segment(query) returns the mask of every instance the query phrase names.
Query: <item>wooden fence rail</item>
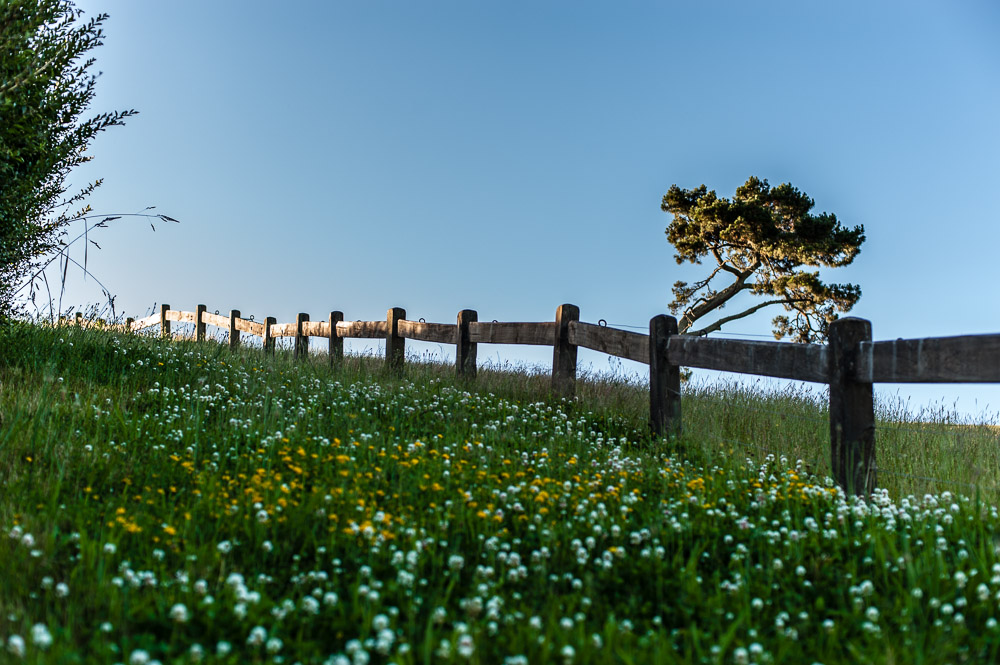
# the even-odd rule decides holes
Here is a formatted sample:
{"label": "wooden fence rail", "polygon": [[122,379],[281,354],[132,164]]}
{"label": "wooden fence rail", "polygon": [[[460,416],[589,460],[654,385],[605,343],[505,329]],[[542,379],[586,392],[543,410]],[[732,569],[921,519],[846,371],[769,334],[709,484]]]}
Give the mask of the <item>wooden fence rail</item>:
{"label": "wooden fence rail", "polygon": [[194,323],[196,340],[205,340],[207,325],[228,329],[230,348],[239,348],[241,332],[263,338],[264,351],[273,354],[277,337],[293,337],[296,358],[307,356],[310,337],[327,338],[330,364],[342,361],[344,338],[385,339],[388,369],[397,373],[403,370],[406,339],[456,345],[456,373],[464,379],[475,378],[478,343],[553,346],[552,389],[557,396],[570,397],[575,391],[577,348],[582,347],[649,365],[650,427],[656,436],[676,434],[681,430],[680,367],[701,368],[829,384],[831,465],[835,480],[851,494],[869,494],[876,488],[873,384],[879,382],[1000,382],[1000,334],[872,342],[870,321],[851,317],[831,323],[828,345],[749,341],[678,335],[676,318],[660,314],[650,320],[648,335],[582,322],[576,305],[560,305],[553,322],[479,322],[476,310],[461,310],[455,324],[407,320],[405,310],[393,307],[381,321],[344,321],[342,311],[330,312],[325,321],[310,321],[308,314],[300,314],[293,323],[279,323],[271,316],[260,322],[242,318],[236,309],[227,316],[209,312],[200,304],[194,312],[174,310],[163,304],[159,313],[139,320],[128,319],[124,325],[84,321],[78,313],[76,324],[132,331],[158,326],[162,335],[171,335],[171,322]]}

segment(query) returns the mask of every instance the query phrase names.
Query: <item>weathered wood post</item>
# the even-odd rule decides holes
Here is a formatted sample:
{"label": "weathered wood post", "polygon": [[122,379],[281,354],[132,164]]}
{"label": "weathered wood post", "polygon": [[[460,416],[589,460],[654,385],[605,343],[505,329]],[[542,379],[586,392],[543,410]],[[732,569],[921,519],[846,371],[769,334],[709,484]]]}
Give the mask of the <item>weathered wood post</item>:
{"label": "weathered wood post", "polygon": [[294,347],[294,358],[300,360],[308,358],[309,338],[304,334],[303,327],[304,322],[309,322],[309,314],[305,313],[299,313],[296,318],[296,333]]}
{"label": "weathered wood post", "polygon": [[196,341],[200,342],[205,340],[206,334],[206,325],[203,319],[203,316],[207,309],[205,305],[199,304],[196,309],[195,319],[196,331]]}
{"label": "weathered wood post", "polygon": [[475,379],[477,371],[477,344],[470,341],[470,323],[478,321],[478,313],[474,310],[465,309],[459,312],[457,316],[456,343],[456,370],[458,378]]}
{"label": "weathered wood post", "polygon": [[557,308],[556,317],[556,327],[554,343],[552,381],[552,389],[556,396],[563,397],[572,397],[575,393],[576,372],[577,364],[577,346],[569,343],[569,321],[579,321],[579,308],[571,304],[563,304]]}
{"label": "weathered wood post", "polygon": [[339,337],[337,333],[337,323],[344,320],[343,313],[339,311],[330,312],[328,320],[330,330],[329,345],[329,362],[332,367],[336,363],[342,362],[344,353],[343,348],[343,338]]}
{"label": "weathered wood post", "polygon": [[131,332],[134,321],[134,318],[130,317],[126,317],[125,327],[125,331],[127,332]]}
{"label": "weathered wood post", "polygon": [[77,312],[75,316],[75,322],[78,327],[82,326],[83,322],[83,316],[82,312]]}
{"label": "weathered wood post", "polygon": [[681,413],[680,367],[670,363],[668,353],[669,338],[679,333],[676,318],[665,315],[658,315],[651,319],[649,325],[649,341],[650,429],[655,436],[674,435],[680,434],[682,428]]}
{"label": "weathered wood post", "polygon": [[231,310],[230,314],[229,331],[229,345],[230,351],[235,351],[238,349],[240,341],[240,332],[236,326],[236,321],[241,315],[240,310]]}
{"label": "weathered wood post", "polygon": [[271,328],[276,322],[276,317],[265,317],[263,336],[263,349],[266,354],[274,355],[275,352],[276,342],[275,338],[271,335]]}
{"label": "weathered wood post", "polygon": [[170,322],[167,318],[167,312],[171,307],[167,304],[161,304],[160,318],[161,336],[168,337],[171,335],[171,327]]}
{"label": "weathered wood post", "polygon": [[404,308],[393,307],[387,311],[386,356],[386,361],[389,371],[396,374],[401,373],[405,359],[405,338],[398,335],[398,321],[403,319],[407,316]]}
{"label": "weathered wood post", "polygon": [[870,495],[876,487],[875,460],[875,430],[873,388],[872,383],[859,381],[856,376],[860,342],[872,340],[871,323],[864,319],[849,317],[832,322],[829,329],[830,399],[831,462],[834,479],[850,495]]}

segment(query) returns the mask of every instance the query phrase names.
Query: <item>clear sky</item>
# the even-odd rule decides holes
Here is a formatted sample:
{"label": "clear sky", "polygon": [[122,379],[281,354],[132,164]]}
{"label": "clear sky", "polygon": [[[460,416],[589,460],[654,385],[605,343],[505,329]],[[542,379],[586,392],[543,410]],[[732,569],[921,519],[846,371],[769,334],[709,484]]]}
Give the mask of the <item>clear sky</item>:
{"label": "clear sky", "polygon": [[[868,239],[853,266],[823,273],[826,280],[858,282],[864,295],[852,313],[872,320],[875,339],[1000,332],[996,279],[1000,224],[1000,4],[991,1],[821,2],[242,2],[86,0],[78,4],[90,14],[109,12],[105,44],[94,52],[101,76],[93,112],[135,108],[141,115],[97,138],[94,162],[74,175],[74,183],[106,179],[90,202],[99,213],[135,212],[149,205],[183,222],[169,225],[123,219],[94,237],[103,249],[89,253],[89,266],[117,297],[118,310],[142,317],[158,302],[291,320],[299,310],[318,316],[337,308],[349,319],[379,319],[391,305],[405,307],[410,317],[450,323],[462,308],[477,309],[481,320],[550,320],[560,302],[579,304],[583,320],[642,327],[667,308],[674,280],[703,277],[705,267],[676,266],[659,202],[672,183],[687,188],[705,184],[727,198],[751,175],[793,184],[848,225],[864,224]],[[920,406],[936,399],[967,413],[1000,410],[1000,386],[882,386]],[[480,347],[480,358],[549,362],[551,354],[538,347]],[[101,301],[92,282],[71,273],[66,305]],[[766,310],[725,330],[766,340],[772,315]],[[580,362],[606,369],[607,357],[584,352]]]}

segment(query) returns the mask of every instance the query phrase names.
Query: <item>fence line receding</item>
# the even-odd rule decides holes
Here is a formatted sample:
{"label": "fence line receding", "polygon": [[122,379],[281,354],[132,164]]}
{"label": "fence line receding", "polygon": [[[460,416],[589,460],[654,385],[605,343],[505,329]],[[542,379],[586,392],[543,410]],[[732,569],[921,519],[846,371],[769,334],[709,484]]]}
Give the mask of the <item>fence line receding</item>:
{"label": "fence line receding", "polygon": [[[229,330],[229,348],[239,348],[242,333],[262,337],[264,351],[273,354],[278,337],[294,337],[294,355],[305,358],[311,337],[326,338],[331,365],[343,359],[344,338],[385,339],[387,366],[396,373],[403,369],[406,339],[455,345],[457,376],[467,379],[476,377],[477,344],[523,344],[553,346],[552,388],[556,396],[571,397],[575,392],[577,349],[581,347],[649,365],[650,428],[656,436],[675,434],[681,431],[680,367],[690,367],[821,383],[829,385],[831,462],[834,479],[851,494],[869,494],[876,488],[875,432],[873,384],[879,382],[1000,383],[1000,334],[976,335],[872,342],[871,322],[851,316],[831,323],[828,345],[738,340],[678,335],[676,318],[661,314],[650,319],[648,335],[580,321],[579,307],[566,303],[557,308],[554,322],[480,322],[476,310],[461,310],[455,324],[408,320],[402,307],[389,309],[385,321],[345,321],[341,311],[333,311],[323,320],[311,321],[308,314],[298,314],[295,322],[279,323],[271,316],[260,322],[243,318],[236,309],[227,316],[208,312],[203,304],[192,311],[173,310],[164,303],[157,314],[106,328],[134,332],[158,325],[162,335],[170,336],[172,322],[193,323],[197,341],[205,340],[207,324]],[[77,324],[93,325],[77,314]]]}

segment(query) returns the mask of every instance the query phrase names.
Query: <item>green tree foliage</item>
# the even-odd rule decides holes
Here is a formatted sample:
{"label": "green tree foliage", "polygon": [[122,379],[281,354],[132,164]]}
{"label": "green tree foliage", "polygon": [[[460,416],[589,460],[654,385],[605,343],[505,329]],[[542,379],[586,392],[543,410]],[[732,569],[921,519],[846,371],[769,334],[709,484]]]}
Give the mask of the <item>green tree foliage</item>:
{"label": "green tree foliage", "polygon": [[[707,257],[715,264],[706,278],[693,283],[675,282],[670,310],[679,316],[679,332],[702,336],[720,330],[722,326],[770,306],[781,305],[787,313],[773,318],[775,339],[789,337],[798,343],[825,340],[830,322],[851,309],[861,296],[861,287],[851,284],[824,284],[816,271],[808,271],[805,267],[839,267],[852,263],[865,239],[863,226],[844,228],[833,214],[810,214],[814,201],[788,183],[771,188],[766,180],[750,177],[731,200],[719,197],[703,185],[694,189],[682,189],[674,184],[663,198],[661,209],[674,217],[665,232],[676,250],[676,263],[692,262],[700,265]],[[764,299],[740,312],[695,329],[694,324],[744,292]]]}
{"label": "green tree foliage", "polygon": [[69,0],[0,0],[0,316],[8,316],[17,310],[15,296],[17,285],[29,278],[44,258],[63,247],[62,240],[67,225],[91,210],[82,202],[102,181],[92,182],[72,193],[65,180],[73,168],[92,159],[86,149],[98,133],[137,113],[133,110],[99,114],[83,121],[81,117],[93,99],[97,75],[90,71],[95,61],[85,55],[103,42],[102,24],[108,17],[104,13],[86,21]]}

